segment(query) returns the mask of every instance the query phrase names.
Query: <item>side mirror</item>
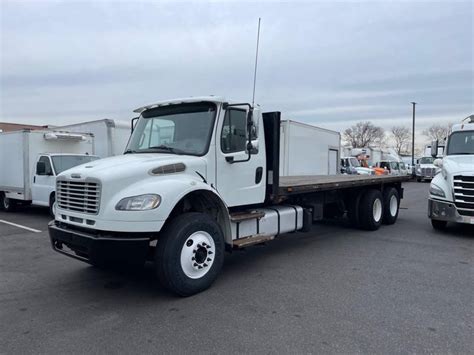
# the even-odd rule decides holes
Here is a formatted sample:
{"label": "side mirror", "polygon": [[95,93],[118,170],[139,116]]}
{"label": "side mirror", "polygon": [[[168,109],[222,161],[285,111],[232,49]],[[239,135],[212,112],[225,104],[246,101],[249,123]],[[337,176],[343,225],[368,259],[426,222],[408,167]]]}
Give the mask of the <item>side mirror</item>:
{"label": "side mirror", "polygon": [[442,168],[443,164],[443,160],[441,159],[435,159],[433,163],[434,166],[440,168]]}
{"label": "side mirror", "polygon": [[435,158],[438,156],[438,140],[433,140],[431,144],[431,156]]}
{"label": "side mirror", "polygon": [[36,174],[39,175],[45,175],[46,171],[46,166],[44,162],[38,161],[36,164]]}
{"label": "side mirror", "polygon": [[136,123],[139,118],[140,117],[134,117],[136,118],[132,118],[131,123],[131,132],[133,132],[136,125]]}
{"label": "side mirror", "polygon": [[252,140],[250,146],[250,153],[253,154],[258,154],[259,148],[259,142],[257,138],[256,140]]}

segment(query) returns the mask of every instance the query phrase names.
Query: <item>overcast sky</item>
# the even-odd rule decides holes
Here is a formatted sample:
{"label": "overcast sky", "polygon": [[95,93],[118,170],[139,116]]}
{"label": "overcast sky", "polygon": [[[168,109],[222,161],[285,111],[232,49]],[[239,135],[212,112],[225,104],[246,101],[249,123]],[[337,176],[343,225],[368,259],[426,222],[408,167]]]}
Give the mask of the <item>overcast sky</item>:
{"label": "overcast sky", "polygon": [[142,105],[169,98],[214,94],[237,100],[251,101],[253,67],[258,16],[262,17],[261,41],[256,100],[266,110],[280,110],[285,117],[339,130],[361,120],[369,120],[388,129],[396,124],[411,125],[411,101],[417,101],[417,125],[420,130],[432,123],[457,121],[474,112],[473,2],[446,1],[442,2],[416,1],[287,2],[233,3],[224,1],[208,3],[111,1],[7,1],[1,0],[1,103],[0,121],[57,125],[104,118],[128,120],[133,116],[132,110]]}

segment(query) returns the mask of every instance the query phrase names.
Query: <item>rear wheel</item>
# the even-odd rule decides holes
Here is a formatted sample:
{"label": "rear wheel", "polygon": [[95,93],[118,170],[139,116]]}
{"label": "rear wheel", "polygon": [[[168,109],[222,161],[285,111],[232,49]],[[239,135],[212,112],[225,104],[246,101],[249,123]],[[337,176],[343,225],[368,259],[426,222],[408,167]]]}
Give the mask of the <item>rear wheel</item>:
{"label": "rear wheel", "polygon": [[384,208],[383,207],[383,198],[382,193],[378,190],[370,189],[362,196],[360,201],[359,208],[359,221],[361,229],[370,230],[377,230],[380,226],[382,222]]}
{"label": "rear wheel", "polygon": [[0,193],[0,208],[4,210],[5,211],[10,212],[14,211],[16,206],[16,202],[13,200],[5,196],[4,192]]}
{"label": "rear wheel", "polygon": [[384,205],[383,222],[385,224],[390,225],[395,223],[398,217],[400,200],[399,195],[397,189],[392,187],[384,191],[383,198]]}
{"label": "rear wheel", "polygon": [[172,220],[165,228],[158,239],[155,257],[155,264],[158,278],[164,287],[181,296],[189,296],[207,289],[217,277],[222,267],[224,259],[224,237],[218,224],[207,214],[193,212],[181,215]]}
{"label": "rear wheel", "polygon": [[445,230],[447,226],[447,221],[446,221],[431,219],[431,223],[433,228],[436,230]]}

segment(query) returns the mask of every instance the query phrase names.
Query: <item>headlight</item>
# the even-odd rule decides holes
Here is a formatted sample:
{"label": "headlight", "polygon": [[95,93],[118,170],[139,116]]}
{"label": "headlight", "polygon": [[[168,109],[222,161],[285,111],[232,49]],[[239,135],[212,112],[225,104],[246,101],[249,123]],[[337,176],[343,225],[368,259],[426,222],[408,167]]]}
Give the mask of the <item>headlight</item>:
{"label": "headlight", "polygon": [[445,198],[446,196],[444,192],[440,187],[436,185],[431,183],[429,191],[431,195],[437,196]]}
{"label": "headlight", "polygon": [[137,211],[150,210],[158,207],[161,201],[161,197],[156,194],[143,194],[145,195],[133,196],[124,198],[118,202],[118,203],[115,207],[116,210],[126,211]]}

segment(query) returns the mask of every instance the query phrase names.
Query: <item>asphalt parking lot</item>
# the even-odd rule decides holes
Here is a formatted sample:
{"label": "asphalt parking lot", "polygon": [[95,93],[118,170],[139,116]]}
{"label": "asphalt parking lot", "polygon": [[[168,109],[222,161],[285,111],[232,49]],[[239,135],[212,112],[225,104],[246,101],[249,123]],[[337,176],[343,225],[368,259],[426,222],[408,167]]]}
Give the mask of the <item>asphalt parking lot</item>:
{"label": "asphalt parking lot", "polygon": [[48,241],[47,223],[50,219],[46,210],[32,208],[14,213],[0,212],[0,220],[28,227],[37,231],[23,229],[0,221],[0,353],[101,353],[105,352],[138,353],[190,352],[205,353],[309,353],[472,353],[474,346],[473,335],[474,285],[474,228],[470,226],[451,226],[447,232],[434,232],[426,215],[428,183],[407,183],[398,223],[373,232],[354,230],[337,222],[314,225],[311,233],[282,236],[272,243],[227,255],[223,272],[210,290],[189,298],[178,298],[164,291],[156,282],[151,264],[140,271],[104,271],[53,252]]}

